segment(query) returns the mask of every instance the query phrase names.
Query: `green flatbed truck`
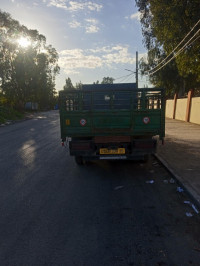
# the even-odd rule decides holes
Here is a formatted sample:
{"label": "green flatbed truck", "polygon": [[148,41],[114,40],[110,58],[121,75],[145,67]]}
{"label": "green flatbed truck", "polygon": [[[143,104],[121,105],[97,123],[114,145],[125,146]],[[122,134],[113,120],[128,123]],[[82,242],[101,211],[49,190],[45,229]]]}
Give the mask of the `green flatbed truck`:
{"label": "green flatbed truck", "polygon": [[81,90],[64,90],[59,92],[60,124],[62,145],[66,142],[69,144],[70,155],[75,156],[75,159],[78,164],[83,164],[84,161],[91,160],[120,160],[134,160],[147,159],[151,154],[155,153],[157,144],[157,135],[161,141],[164,141],[165,131],[165,99],[164,90],[159,88],[136,88],[136,83],[126,83],[122,84],[103,84],[83,85]]}

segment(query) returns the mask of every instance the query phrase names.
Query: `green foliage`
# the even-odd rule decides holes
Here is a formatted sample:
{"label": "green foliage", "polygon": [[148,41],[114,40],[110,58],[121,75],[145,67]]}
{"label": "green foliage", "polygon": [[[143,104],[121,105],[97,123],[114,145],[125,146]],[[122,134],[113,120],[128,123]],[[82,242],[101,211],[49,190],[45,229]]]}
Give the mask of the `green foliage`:
{"label": "green foliage", "polygon": [[18,120],[22,118],[23,118],[24,114],[10,107],[2,106],[0,106],[0,124],[2,124],[6,122],[8,120]]}
{"label": "green foliage", "polygon": [[[63,88],[65,90],[73,90],[77,89],[81,90],[82,88],[82,83],[81,81],[75,84],[77,85],[74,86],[70,78],[69,77],[65,80],[65,84]],[[114,78],[110,77],[104,77],[102,80],[101,84],[113,84]],[[97,81],[92,84],[100,84],[98,80]]]}
{"label": "green foliage", "polygon": [[7,100],[5,96],[1,93],[0,94],[0,106],[3,106],[7,104]]}
{"label": "green foliage", "polygon": [[[31,30],[24,26],[20,25],[20,23],[12,18],[8,13],[2,12],[0,10],[0,37],[0,84],[2,93],[9,103],[19,109],[23,109],[26,102],[32,101],[33,102],[38,102],[41,109],[46,108],[50,108],[55,95],[55,78],[59,71],[59,66],[57,65],[58,55],[55,49],[51,45],[47,45],[45,36],[39,34],[37,30]],[[24,45],[19,42],[22,37],[31,44]]]}
{"label": "green foliage", "polygon": [[[180,1],[176,0],[136,0],[136,4],[141,12],[141,20],[144,39],[144,43],[148,50],[148,62],[141,61],[140,65],[142,68],[143,72],[153,69],[160,62],[170,54],[174,49],[183,39],[186,35],[193,27],[199,19],[200,1],[196,0],[191,1],[185,0]],[[185,48],[184,51],[163,68],[150,77],[150,81],[157,86],[161,85],[167,88],[169,92],[178,91],[182,94],[186,91],[192,88],[196,89],[200,87],[200,38]],[[198,29],[200,29],[200,23],[185,40],[180,47],[187,42]],[[200,37],[199,33],[196,37]]]}
{"label": "green foliage", "polygon": [[[113,84],[114,80],[114,78],[110,77],[103,77],[101,84]],[[97,82],[93,82],[93,84],[100,84],[99,80],[95,81]]]}
{"label": "green foliage", "polygon": [[101,83],[102,84],[113,84],[114,78],[110,77],[104,77]]}
{"label": "green foliage", "polygon": [[75,88],[81,90],[82,89],[82,85],[81,81],[77,83],[76,82]]}
{"label": "green foliage", "polygon": [[82,82],[81,81],[77,83],[76,84],[75,86],[73,85],[71,79],[69,77],[65,80],[65,84],[63,88],[65,90],[75,90],[76,89],[81,90],[82,88]]}
{"label": "green foliage", "polygon": [[65,90],[71,90],[75,89],[70,78],[69,77],[65,80],[65,84],[63,88]]}

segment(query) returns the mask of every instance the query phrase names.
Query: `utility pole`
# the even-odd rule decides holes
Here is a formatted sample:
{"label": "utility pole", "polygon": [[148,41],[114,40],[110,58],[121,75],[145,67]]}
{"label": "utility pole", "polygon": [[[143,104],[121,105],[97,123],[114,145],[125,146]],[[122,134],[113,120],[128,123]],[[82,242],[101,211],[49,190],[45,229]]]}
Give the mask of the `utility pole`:
{"label": "utility pole", "polygon": [[138,65],[138,51],[136,51],[136,71],[135,72],[131,70],[127,69],[124,69],[131,72],[135,74],[136,74],[136,89],[138,89],[138,74],[139,70]]}
{"label": "utility pole", "polygon": [[138,51],[136,51],[136,87],[138,90]]}

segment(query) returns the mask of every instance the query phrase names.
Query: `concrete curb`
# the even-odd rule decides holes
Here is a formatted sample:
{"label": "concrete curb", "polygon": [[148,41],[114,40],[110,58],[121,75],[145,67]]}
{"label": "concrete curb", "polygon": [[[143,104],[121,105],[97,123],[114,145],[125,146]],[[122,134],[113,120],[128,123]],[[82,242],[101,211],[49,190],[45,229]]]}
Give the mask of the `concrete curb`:
{"label": "concrete curb", "polygon": [[200,209],[200,201],[199,197],[195,191],[190,187],[186,184],[185,183],[180,176],[175,173],[174,171],[169,165],[162,157],[157,154],[154,154],[155,157],[165,168],[174,178],[176,180],[177,184],[183,188],[185,193],[190,197],[197,207],[199,211]]}

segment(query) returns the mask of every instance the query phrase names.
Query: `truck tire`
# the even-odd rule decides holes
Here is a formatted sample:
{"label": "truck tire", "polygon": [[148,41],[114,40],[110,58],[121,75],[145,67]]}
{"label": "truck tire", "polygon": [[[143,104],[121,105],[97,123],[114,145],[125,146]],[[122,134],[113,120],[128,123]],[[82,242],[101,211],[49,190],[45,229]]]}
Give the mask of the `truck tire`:
{"label": "truck tire", "polygon": [[82,156],[75,156],[75,162],[79,165],[83,165],[83,160]]}

